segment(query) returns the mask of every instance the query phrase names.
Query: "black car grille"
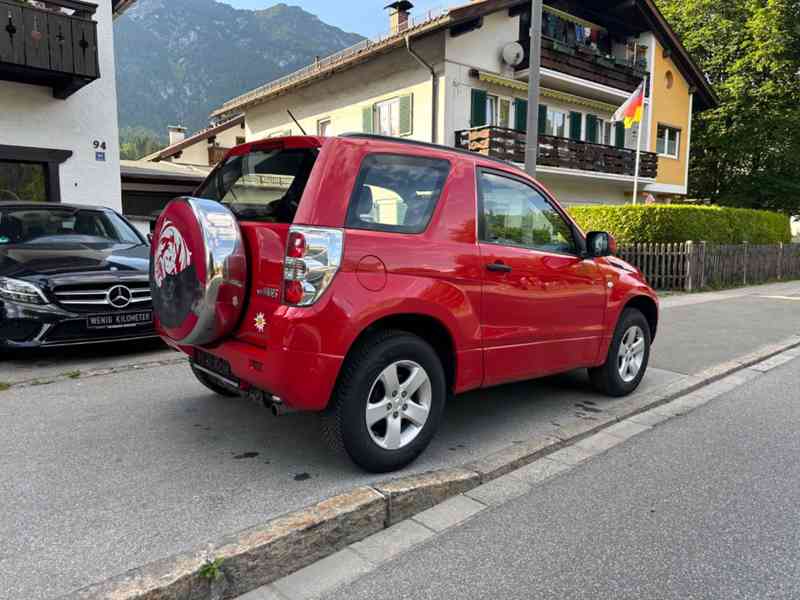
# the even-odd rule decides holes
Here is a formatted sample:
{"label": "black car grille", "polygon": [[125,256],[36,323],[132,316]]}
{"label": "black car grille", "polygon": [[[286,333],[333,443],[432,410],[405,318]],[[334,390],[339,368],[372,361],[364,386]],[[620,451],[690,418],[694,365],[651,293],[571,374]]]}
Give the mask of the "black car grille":
{"label": "black car grille", "polygon": [[[54,288],[53,294],[57,303],[67,310],[74,312],[99,313],[117,310],[149,310],[152,306],[151,295],[149,281],[124,281],[109,283],[87,283],[64,285]],[[123,286],[122,297],[130,301],[126,304],[119,300],[119,294],[110,294],[113,289]]]}

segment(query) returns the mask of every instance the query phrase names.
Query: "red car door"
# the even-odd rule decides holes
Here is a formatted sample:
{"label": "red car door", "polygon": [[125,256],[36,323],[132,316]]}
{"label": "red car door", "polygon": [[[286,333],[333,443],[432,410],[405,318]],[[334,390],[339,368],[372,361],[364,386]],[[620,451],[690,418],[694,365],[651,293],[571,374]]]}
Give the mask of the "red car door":
{"label": "red car door", "polygon": [[526,181],[503,172],[479,169],[478,176],[481,259],[483,263],[482,335],[484,347],[485,386],[555,373],[593,364],[599,350],[606,304],[606,291],[601,271],[595,262],[580,257],[574,230],[562,214],[545,195]]}

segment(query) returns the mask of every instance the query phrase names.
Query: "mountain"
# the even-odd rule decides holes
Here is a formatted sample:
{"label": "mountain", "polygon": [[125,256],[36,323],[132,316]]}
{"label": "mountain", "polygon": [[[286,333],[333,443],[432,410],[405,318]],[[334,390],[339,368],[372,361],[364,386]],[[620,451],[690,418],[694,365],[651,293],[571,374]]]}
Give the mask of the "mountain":
{"label": "mountain", "polygon": [[192,132],[207,126],[209,113],[227,100],[309,64],[318,56],[325,56],[357,43],[365,38],[329,25],[299,7],[279,4],[260,10],[240,10],[214,0],[140,0],[115,23],[116,61],[120,128],[145,128],[163,137],[168,125],[184,125]]}

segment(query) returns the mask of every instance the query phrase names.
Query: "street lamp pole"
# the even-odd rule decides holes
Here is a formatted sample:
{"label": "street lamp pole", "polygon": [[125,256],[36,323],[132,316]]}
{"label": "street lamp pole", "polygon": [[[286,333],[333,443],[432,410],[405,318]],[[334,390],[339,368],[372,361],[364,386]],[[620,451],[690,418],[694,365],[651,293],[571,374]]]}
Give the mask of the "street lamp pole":
{"label": "street lamp pole", "polygon": [[539,110],[541,49],[542,11],[542,0],[532,0],[531,5],[529,65],[528,103],[527,120],[527,137],[525,169],[530,176],[535,177],[536,173],[538,152]]}

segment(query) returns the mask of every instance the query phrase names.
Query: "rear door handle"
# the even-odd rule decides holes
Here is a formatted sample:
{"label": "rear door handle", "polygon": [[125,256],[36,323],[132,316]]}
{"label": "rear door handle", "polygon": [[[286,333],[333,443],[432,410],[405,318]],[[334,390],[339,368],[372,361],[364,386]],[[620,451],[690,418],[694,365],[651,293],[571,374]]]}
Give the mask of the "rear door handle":
{"label": "rear door handle", "polygon": [[493,272],[508,273],[512,271],[512,267],[503,263],[498,261],[498,262],[487,264],[486,267],[489,271]]}

